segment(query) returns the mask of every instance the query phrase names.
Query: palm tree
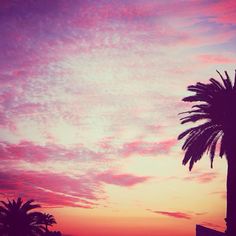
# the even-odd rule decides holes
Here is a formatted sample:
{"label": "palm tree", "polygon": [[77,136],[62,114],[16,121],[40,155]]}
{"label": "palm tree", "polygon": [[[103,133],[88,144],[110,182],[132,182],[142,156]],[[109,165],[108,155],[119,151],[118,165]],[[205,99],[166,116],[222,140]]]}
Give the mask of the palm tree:
{"label": "palm tree", "polygon": [[49,233],[48,226],[53,226],[51,225],[56,224],[56,221],[53,215],[49,214],[43,213],[40,218],[39,220],[40,222],[41,223],[45,225],[45,229],[47,233],[48,231]]}
{"label": "palm tree", "polygon": [[0,205],[0,234],[4,236],[31,236],[42,235],[44,232],[42,224],[38,221],[38,219],[41,215],[43,213],[37,212],[31,212],[31,210],[38,208],[40,208],[40,205],[36,204],[31,204],[35,201],[34,200],[30,200],[26,202],[23,204],[23,202],[21,198],[16,199],[18,200],[7,201],[9,202],[1,201],[2,205],[1,207]]}
{"label": "palm tree", "polygon": [[180,114],[186,114],[181,120],[181,124],[192,122],[202,121],[200,125],[188,129],[179,135],[178,139],[186,138],[182,148],[185,152],[185,155],[183,159],[183,163],[185,166],[188,162],[190,171],[195,163],[196,162],[201,159],[204,153],[210,154],[211,166],[212,167],[216,149],[218,142],[220,145],[219,155],[221,158],[224,154],[228,163],[227,184],[227,198],[226,223],[227,227],[226,231],[226,235],[231,236],[236,236],[236,70],[235,73],[235,80],[233,85],[227,72],[225,70],[225,78],[217,71],[223,81],[221,83],[213,78],[211,78],[209,83],[201,83],[199,82],[194,85],[188,86],[187,90],[196,94],[184,98],[183,101],[188,102],[200,102],[195,105],[193,105],[191,110]]}

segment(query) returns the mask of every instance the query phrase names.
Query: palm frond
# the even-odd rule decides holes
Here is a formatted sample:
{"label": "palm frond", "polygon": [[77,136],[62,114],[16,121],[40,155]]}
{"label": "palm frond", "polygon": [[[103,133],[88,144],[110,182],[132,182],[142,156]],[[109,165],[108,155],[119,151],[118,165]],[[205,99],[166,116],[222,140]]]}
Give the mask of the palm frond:
{"label": "palm frond", "polygon": [[188,129],[180,134],[178,137],[178,141],[179,140],[183,138],[190,133],[197,132],[197,131],[202,132],[202,130],[207,129],[205,128],[210,128],[212,126],[212,122],[210,121],[208,122],[207,122],[198,126]]}
{"label": "palm frond", "polygon": [[223,133],[221,139],[220,151],[219,156],[222,158],[225,153],[225,138]]}
{"label": "palm frond", "polygon": [[236,89],[236,69],[235,72],[234,83],[233,88]]}
{"label": "palm frond", "polygon": [[16,202],[16,207],[19,209],[21,206],[23,202],[21,198],[19,197]]}
{"label": "palm frond", "polygon": [[184,166],[185,165],[189,162],[189,169],[191,170],[193,166],[194,163],[201,159],[202,156],[207,150],[216,136],[220,131],[217,126],[211,126],[203,130],[198,130],[196,133],[189,135],[184,144],[182,148],[184,150],[186,150],[184,158],[182,162]]}
{"label": "palm frond", "polygon": [[211,142],[209,146],[210,156],[211,169],[212,167],[213,169],[213,161],[215,156],[216,146],[218,141],[221,136],[221,134],[219,131]]}
{"label": "palm frond", "polygon": [[5,207],[5,209],[9,209],[9,203],[3,202],[5,201],[0,201]]}
{"label": "palm frond", "polygon": [[21,208],[22,211],[26,212],[32,210],[36,208],[40,208],[41,206],[38,204],[34,204],[34,205],[30,203],[34,202],[33,198],[32,200],[28,200],[26,203],[25,202]]}
{"label": "palm frond", "polygon": [[187,102],[199,102],[197,101],[207,102],[207,103],[211,101],[213,99],[209,96],[199,95],[191,95],[193,96],[189,96],[182,99],[182,101]]}
{"label": "palm frond", "polygon": [[230,106],[232,102],[236,103],[236,69],[235,71],[234,85],[233,85],[226,70],[224,77],[218,70],[217,72],[220,76],[222,83],[213,78],[210,78],[209,83],[201,83],[199,82],[194,85],[187,86],[188,91],[196,93],[193,95],[183,98],[183,101],[190,102],[200,102],[192,106],[191,110],[179,114],[186,115],[180,119],[182,125],[183,124],[193,122],[203,121],[204,123],[196,127],[190,128],[183,132],[178,137],[178,139],[186,138],[182,148],[186,152],[182,161],[185,166],[188,162],[190,171],[195,163],[202,157],[204,153],[209,154],[212,168],[215,155],[217,144],[221,143],[219,155],[222,157],[226,152],[226,141],[229,140],[236,139],[236,129],[235,124],[236,114],[234,108],[231,111]]}
{"label": "palm frond", "polygon": [[210,78],[210,82],[214,85],[215,89],[217,89],[219,92],[219,90],[223,90],[224,88],[221,83],[214,79],[215,78]]}
{"label": "palm frond", "polygon": [[217,72],[220,76],[223,82],[226,89],[232,89],[232,84],[228,74],[227,71],[225,71],[226,79],[223,77],[221,73],[217,70],[216,69]]}
{"label": "palm frond", "polygon": [[0,213],[2,213],[7,214],[8,212],[8,210],[2,206],[0,206]]}
{"label": "palm frond", "polygon": [[184,124],[190,122],[194,122],[199,121],[205,119],[210,119],[210,114],[206,113],[201,113],[199,114],[192,114],[188,116],[186,116],[180,119],[181,120],[181,124]]}

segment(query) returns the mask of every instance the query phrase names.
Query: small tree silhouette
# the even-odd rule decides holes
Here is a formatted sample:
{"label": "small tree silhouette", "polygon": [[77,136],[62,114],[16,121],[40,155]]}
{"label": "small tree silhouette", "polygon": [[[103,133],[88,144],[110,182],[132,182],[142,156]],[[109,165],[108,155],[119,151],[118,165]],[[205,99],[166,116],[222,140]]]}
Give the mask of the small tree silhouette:
{"label": "small tree silhouette", "polygon": [[185,117],[181,118],[181,124],[191,122],[204,121],[206,122],[189,129],[179,135],[178,139],[186,138],[182,148],[185,152],[183,163],[184,165],[189,163],[189,169],[191,170],[195,162],[201,159],[204,153],[209,153],[212,167],[213,161],[214,160],[217,143],[221,143],[219,157],[226,156],[228,166],[227,183],[227,200],[226,223],[227,227],[226,231],[226,235],[231,236],[236,236],[236,70],[235,73],[235,80],[233,85],[226,70],[225,72],[225,78],[217,71],[221,78],[223,83],[221,83],[211,77],[210,82],[206,84],[199,82],[195,85],[188,86],[188,90],[196,94],[184,98],[183,101],[190,102],[200,102],[199,104],[193,105],[191,110],[180,114],[187,114]]}
{"label": "small tree silhouette", "polygon": [[32,210],[38,208],[40,208],[40,205],[36,204],[31,204],[35,201],[34,200],[30,200],[26,202],[23,204],[22,198],[18,198],[16,201],[14,200],[6,202],[2,201],[1,202],[3,206],[0,206],[0,229],[1,235],[12,236],[16,236],[16,235],[20,236],[37,235],[42,235],[44,231],[43,230],[42,224],[38,223],[38,219],[41,215],[42,214],[39,212],[29,212]]}
{"label": "small tree silhouette", "polygon": [[56,221],[53,215],[44,213],[40,216],[39,222],[40,220],[40,223],[45,225],[45,228],[46,232],[50,231],[48,230],[48,226],[53,226],[51,225],[56,224]]}
{"label": "small tree silhouette", "polygon": [[33,211],[32,210],[42,207],[38,204],[33,204],[34,200],[30,200],[24,203],[21,198],[17,198],[19,199],[6,202],[4,201],[0,201],[3,204],[0,207],[0,236],[33,236],[52,235],[59,236],[62,234],[58,231],[51,232],[48,230],[48,226],[51,226],[56,223],[55,219],[52,215],[44,213]]}

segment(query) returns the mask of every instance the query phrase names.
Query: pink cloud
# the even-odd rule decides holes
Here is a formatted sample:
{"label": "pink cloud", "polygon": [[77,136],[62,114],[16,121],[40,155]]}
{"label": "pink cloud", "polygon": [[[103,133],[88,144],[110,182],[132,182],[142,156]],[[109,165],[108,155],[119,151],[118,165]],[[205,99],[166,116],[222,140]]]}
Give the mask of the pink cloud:
{"label": "pink cloud", "polygon": [[[223,8],[228,11],[230,7],[224,7],[224,4],[218,7],[213,4],[196,3],[198,2],[172,4],[156,2],[141,2],[125,1],[116,1],[118,2],[90,4],[86,2],[71,5],[70,3],[62,2],[54,5],[50,4],[47,9],[39,4],[18,4],[4,9],[6,18],[7,24],[3,24],[3,41],[6,42],[7,49],[11,49],[7,56],[11,59],[18,62],[14,68],[7,68],[12,72],[12,76],[23,80],[23,77],[33,77],[36,75],[42,75],[43,71],[37,67],[47,66],[49,62],[56,61],[66,55],[70,55],[74,52],[90,52],[94,48],[108,46],[104,44],[104,32],[114,33],[116,30],[124,39],[132,36],[131,32],[135,32],[135,40],[146,43],[151,42],[157,42],[163,44],[168,44],[185,43],[193,40],[196,36],[192,37],[186,30],[178,29],[167,24],[162,24],[162,19],[168,18],[189,17],[194,20],[202,17],[198,15],[200,11],[204,17],[211,12],[216,12],[223,15],[220,11],[207,11],[206,8]],[[40,11],[34,16],[30,22],[25,19],[25,11],[34,11],[39,7]],[[113,21],[125,23],[125,27],[112,27],[108,25]],[[24,23],[24,30],[19,31],[20,25],[16,18],[21,16]],[[95,36],[89,30],[98,26],[101,27]],[[136,34],[141,28],[144,32],[148,32],[147,37]],[[45,25],[40,34],[34,29],[38,26]],[[81,36],[79,29],[87,29],[87,33]],[[84,47],[80,46],[82,41],[87,42],[88,46]],[[153,27],[156,20],[152,19],[158,19],[158,27]],[[11,32],[8,31],[8,24],[12,25]],[[41,54],[42,51],[46,52],[53,51],[53,53]],[[75,14],[75,9],[79,9],[79,14]],[[108,23],[103,28],[101,22]],[[122,41],[123,46],[127,44],[127,41]],[[64,31],[65,27],[68,29],[66,33]],[[73,36],[69,33],[73,30]],[[121,47],[120,43],[115,47]],[[33,43],[36,47],[30,47]],[[21,55],[25,55],[23,61]],[[17,44],[15,48],[11,45]],[[47,21],[45,17],[41,17],[47,15]],[[173,7],[175,11],[173,15]]]}
{"label": "pink cloud", "polygon": [[203,54],[205,55],[201,55],[198,57],[199,59],[202,63],[213,64],[221,64],[236,63],[236,58],[231,57],[227,57],[223,55],[219,55],[207,54]]}
{"label": "pink cloud", "polygon": [[10,115],[9,111],[11,108],[15,100],[15,95],[12,91],[11,89],[4,91],[5,90],[1,91],[1,90],[1,86],[0,87],[1,94],[0,92],[0,126],[11,129],[12,131],[15,130],[15,126],[14,123],[10,117]]}
{"label": "pink cloud", "polygon": [[[173,17],[179,16],[186,17],[194,16],[199,17],[198,11],[207,8],[209,4],[205,4],[202,2],[179,2],[175,4],[171,3],[159,2],[147,2],[139,1],[135,2],[128,0],[124,2],[123,1],[119,1],[108,3],[103,2],[102,4],[98,4],[95,11],[95,5],[94,7],[88,4],[83,4],[83,10],[86,12],[92,12],[94,11],[97,13],[94,15],[95,21],[101,20],[106,21],[112,20],[127,21],[127,23],[132,22],[137,22],[141,24],[152,24],[152,21],[150,19],[156,18]],[[91,14],[85,13],[82,15],[87,18],[90,18]],[[175,10],[175,14],[173,14],[173,10]]]}
{"label": "pink cloud", "polygon": [[[226,2],[218,1],[206,2],[202,1],[198,1],[184,2],[176,4],[171,6],[168,4],[163,4],[165,7],[165,11],[162,11],[164,16],[170,15],[172,12],[172,17],[185,17],[186,19],[190,19],[191,17],[190,25],[192,22],[197,23],[198,23],[204,20],[205,20],[206,24],[210,22],[214,22],[220,24],[234,24],[236,23],[235,10],[236,5],[234,0],[230,0]],[[175,14],[173,14],[173,10],[175,10]]]}
{"label": "pink cloud", "polygon": [[3,159],[8,160],[6,159],[13,160],[26,160],[34,162],[36,162],[48,159],[50,155],[48,148],[39,146],[32,143],[30,142],[24,141],[18,144],[1,143],[0,150]]}
{"label": "pink cloud", "polygon": [[28,199],[32,198],[42,203],[47,207],[61,207],[65,206],[87,208],[93,208],[99,204],[99,200],[104,199],[104,192],[102,183],[106,183],[121,186],[130,187],[146,181],[151,177],[143,176],[142,177],[129,174],[121,174],[110,171],[100,173],[88,172],[82,175],[71,176],[69,175],[43,171],[34,171],[18,170],[14,169],[6,171],[2,169],[0,176],[0,192],[3,197],[10,197],[14,198],[18,196],[24,197]]}
{"label": "pink cloud", "polygon": [[44,111],[45,111],[45,106],[41,105],[43,104],[35,103],[23,103],[25,104],[21,104],[15,107],[14,108],[13,114],[14,112],[16,116],[17,115],[22,114],[26,115],[28,114],[33,115],[34,113],[38,113]]}
{"label": "pink cloud", "polygon": [[[198,17],[200,22],[201,16],[197,16],[200,11],[204,17],[211,14],[228,15],[217,9],[223,9],[228,12],[234,4],[231,0],[229,4],[215,4],[211,3],[207,4],[197,2],[173,4],[154,2],[147,3],[128,1],[124,4],[123,0],[110,3],[103,3],[92,5],[88,3],[83,3],[72,5],[66,2],[53,5],[49,4],[49,8],[45,9],[41,4],[15,4],[3,9],[6,23],[2,22],[3,29],[2,40],[7,45],[2,48],[6,53],[6,57],[0,62],[2,81],[1,88],[6,88],[3,84],[7,83],[12,89],[11,93],[20,97],[15,104],[11,101],[11,106],[3,106],[10,116],[8,117],[2,113],[0,117],[0,123],[4,126],[8,126],[12,117],[17,118],[19,114],[32,114],[39,111],[45,110],[44,104],[34,103],[30,103],[30,90],[37,97],[43,97],[46,92],[55,86],[51,81],[47,76],[52,73],[52,68],[50,65],[63,59],[67,56],[77,55],[82,51],[86,54],[92,52],[94,48],[110,47],[121,48],[128,44],[127,39],[133,46],[133,42],[140,43],[140,46],[151,43],[176,46],[176,45],[189,43],[190,46],[200,44],[204,42],[224,42],[233,38],[235,34],[230,28],[221,32],[221,31],[212,30],[217,33],[207,35],[196,32],[195,28],[188,31],[168,24],[163,24],[161,20],[171,16],[175,18],[182,17],[192,17],[194,22]],[[106,34],[119,36],[119,42],[115,45],[112,43],[108,45],[104,42],[107,40]],[[25,11],[34,11],[38,6],[40,10],[38,14],[32,17],[32,22],[25,19]],[[53,71],[53,76],[63,77],[73,72],[64,68],[62,71]],[[94,27],[101,26],[101,20],[109,24],[96,30],[96,36],[89,31]],[[22,22],[24,22],[24,28],[19,32],[20,25],[16,17],[22,17]],[[40,34],[35,29],[37,25],[44,26]],[[213,61],[217,64],[218,59],[212,58],[204,58],[204,60]],[[79,29],[86,29],[87,33],[81,36]],[[80,14],[75,14],[72,10],[80,8]],[[42,83],[40,77],[45,77],[48,83]],[[51,100],[48,104],[50,108],[55,107]],[[203,9],[214,8],[216,11],[208,11]],[[109,25],[114,21],[117,23],[115,27]],[[66,37],[64,30],[66,27],[68,30]],[[60,20],[60,14],[62,14],[64,21]],[[81,42],[85,42],[86,46],[82,46]],[[226,58],[220,59],[227,63]],[[159,23],[154,27],[154,21]],[[28,93],[28,99],[23,95]],[[176,13],[173,16],[173,7]],[[39,17],[47,15],[47,22],[45,17]],[[118,27],[120,22],[123,27]],[[14,63],[8,63],[8,61],[14,61]],[[51,116],[57,112],[51,112]],[[38,83],[34,84],[35,79]],[[87,22],[91,22],[89,26]],[[73,35],[69,33],[73,31]],[[78,120],[77,116],[74,120]],[[10,80],[13,85],[10,85]]]}
{"label": "pink cloud", "polygon": [[0,112],[0,126],[6,127],[7,125],[8,127],[8,120],[4,112]]}
{"label": "pink cloud", "polygon": [[106,159],[105,154],[101,152],[96,152],[87,148],[82,145],[78,145],[71,148],[67,148],[61,145],[52,144],[40,145],[34,143],[29,141],[22,141],[17,144],[13,144],[5,142],[0,142],[0,151],[2,160],[22,160],[32,162],[41,162],[49,160],[74,160],[78,161],[99,160],[101,161]]}
{"label": "pink cloud", "polygon": [[236,24],[236,14],[235,10],[236,6],[236,2],[233,0],[228,0],[228,1],[221,2],[223,1],[218,1],[214,3],[209,5],[208,10],[209,10],[208,14],[212,16],[210,19],[210,21],[211,21],[224,24]]}
{"label": "pink cloud", "polygon": [[165,211],[155,211],[148,209],[148,211],[150,211],[154,213],[163,215],[176,218],[185,219],[189,219],[187,220],[191,219],[191,215],[183,212],[179,212]]}
{"label": "pink cloud", "polygon": [[184,178],[184,180],[189,181],[196,181],[200,183],[207,183],[212,181],[219,175],[216,173],[198,173],[194,174],[191,174],[188,176]]}
{"label": "pink cloud", "polygon": [[142,155],[156,155],[165,153],[165,154],[170,152],[171,148],[176,144],[176,140],[174,139],[169,140],[160,142],[146,142],[139,140],[124,144],[123,147],[120,152],[124,157],[128,157],[135,154]]}
{"label": "pink cloud", "polygon": [[5,197],[13,197],[22,196],[26,198],[37,198],[36,200],[45,204],[48,206],[58,207],[67,206],[87,208],[93,208],[97,203],[95,202],[100,199],[102,192],[101,185],[90,176],[82,176],[72,177],[65,175],[47,172],[23,171],[11,170],[13,171],[6,171],[0,173],[1,178],[0,179],[1,184],[0,190]]}
{"label": "pink cloud", "polygon": [[98,174],[96,177],[96,179],[105,183],[110,184],[116,185],[129,187],[141,183],[146,182],[146,181],[151,178],[147,176],[137,176],[130,174],[118,174],[112,172],[112,171],[109,171]]}
{"label": "pink cloud", "polygon": [[[105,2],[98,3],[92,5],[86,2],[72,5],[74,8],[78,8],[82,9],[80,15],[72,15],[72,19],[74,19],[78,26],[90,27],[95,25],[102,21],[106,21],[115,20],[131,22],[136,21],[142,23],[146,22],[150,24],[153,22],[149,19],[155,18],[172,17],[192,17],[192,21],[194,17],[199,19],[203,16],[215,17],[216,19],[221,18],[226,14],[223,13],[227,12],[230,16],[226,17],[232,19],[234,15],[230,14],[235,12],[233,10],[235,6],[234,0],[227,1],[227,4],[219,1],[215,2],[193,1],[195,2],[179,2],[175,4],[171,3],[159,2],[149,2],[139,1],[135,2],[128,0],[127,1]],[[71,7],[70,3],[62,2],[56,7],[60,8],[64,15],[68,15],[68,13],[71,13]],[[175,10],[175,14],[173,14],[173,10]],[[80,23],[79,18],[81,21]]]}

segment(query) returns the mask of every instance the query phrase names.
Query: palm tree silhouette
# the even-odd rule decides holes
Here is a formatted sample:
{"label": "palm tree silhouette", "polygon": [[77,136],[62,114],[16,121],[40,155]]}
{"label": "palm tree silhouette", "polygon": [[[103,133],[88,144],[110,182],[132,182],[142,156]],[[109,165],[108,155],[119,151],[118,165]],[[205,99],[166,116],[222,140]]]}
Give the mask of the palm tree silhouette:
{"label": "palm tree silhouette", "polygon": [[21,198],[16,199],[18,200],[7,201],[9,202],[0,201],[2,204],[2,206],[0,206],[0,234],[4,236],[28,236],[43,235],[44,231],[42,225],[38,220],[42,213],[38,212],[29,212],[32,210],[38,208],[40,208],[40,205],[36,204],[31,204],[35,201],[34,200],[30,200],[26,202],[23,204],[23,202]]}
{"label": "palm tree silhouette", "polygon": [[231,236],[236,236],[236,70],[235,73],[235,80],[233,85],[227,72],[225,70],[225,78],[217,71],[221,78],[223,83],[221,83],[213,78],[210,79],[210,83],[201,83],[199,82],[195,85],[188,86],[187,90],[196,94],[184,98],[183,101],[190,102],[201,102],[192,106],[192,110],[180,114],[187,114],[181,120],[181,124],[190,122],[205,121],[199,125],[188,129],[179,135],[178,140],[186,137],[182,148],[185,152],[185,155],[183,159],[183,163],[185,166],[188,162],[190,171],[195,163],[196,162],[201,159],[204,153],[210,154],[211,166],[212,167],[216,149],[218,143],[220,143],[219,157],[225,155],[227,160],[228,167],[227,180],[227,198],[226,223],[227,227],[226,231],[226,235]]}
{"label": "palm tree silhouette", "polygon": [[56,221],[53,215],[45,213],[43,213],[40,218],[39,220],[40,222],[41,223],[45,225],[45,229],[47,233],[48,231],[49,233],[48,226],[53,226],[51,225],[56,224]]}

